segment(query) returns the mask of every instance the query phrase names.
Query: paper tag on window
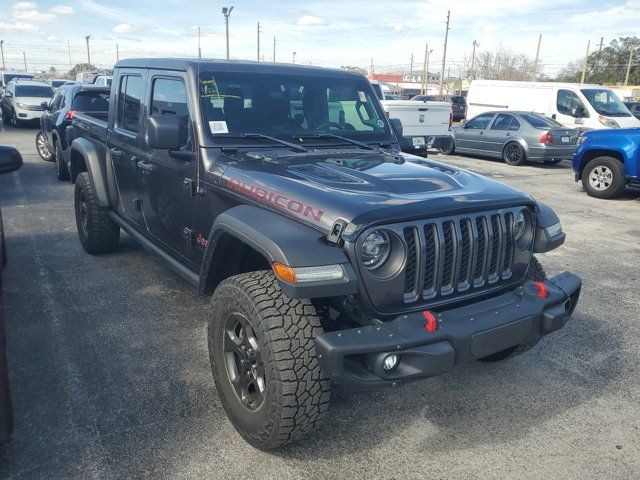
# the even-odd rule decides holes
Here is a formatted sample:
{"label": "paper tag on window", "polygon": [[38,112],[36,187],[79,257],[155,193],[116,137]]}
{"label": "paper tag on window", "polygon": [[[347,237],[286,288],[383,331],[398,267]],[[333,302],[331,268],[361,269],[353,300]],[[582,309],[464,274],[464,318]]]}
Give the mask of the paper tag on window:
{"label": "paper tag on window", "polygon": [[224,134],[229,133],[226,121],[209,121],[209,127],[211,131],[212,134]]}
{"label": "paper tag on window", "polygon": [[358,91],[359,100],[362,102],[366,102],[367,100],[365,93],[362,91]]}

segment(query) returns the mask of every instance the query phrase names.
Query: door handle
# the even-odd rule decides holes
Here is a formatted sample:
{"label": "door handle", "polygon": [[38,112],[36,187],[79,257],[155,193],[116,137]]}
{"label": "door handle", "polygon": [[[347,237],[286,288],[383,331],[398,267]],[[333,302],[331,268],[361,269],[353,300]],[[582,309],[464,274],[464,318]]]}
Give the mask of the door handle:
{"label": "door handle", "polygon": [[479,135],[484,135],[484,133],[485,132],[481,131],[480,130]]}
{"label": "door handle", "polygon": [[138,169],[139,169],[142,174],[147,174],[152,172],[155,168],[153,164],[148,162],[144,160],[138,160],[136,164]]}
{"label": "door handle", "polygon": [[507,132],[506,135],[507,136],[511,136],[511,133]]}
{"label": "door handle", "polygon": [[115,148],[110,148],[109,151],[112,157],[117,159],[121,158],[123,154],[122,150]]}

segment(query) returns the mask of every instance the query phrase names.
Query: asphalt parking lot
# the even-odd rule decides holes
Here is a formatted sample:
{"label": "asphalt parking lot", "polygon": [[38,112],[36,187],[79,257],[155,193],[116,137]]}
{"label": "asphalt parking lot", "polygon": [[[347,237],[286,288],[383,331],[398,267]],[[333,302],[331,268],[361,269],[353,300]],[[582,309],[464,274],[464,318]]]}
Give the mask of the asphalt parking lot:
{"label": "asphalt parking lot", "polygon": [[388,391],[360,394],[336,388],[329,420],[305,441],[268,454],[254,449],[242,440],[226,418],[214,388],[206,346],[207,300],[123,233],[119,252],[94,258],[83,252],[76,234],[71,185],[56,181],[53,164],[41,161],[34,150],[35,129],[0,128],[0,145],[18,146],[26,163],[21,171],[0,178],[0,197],[9,251],[9,267],[4,273],[8,358],[15,415],[14,440],[0,452],[0,478],[310,478],[436,478],[627,479],[640,477],[640,334],[639,309],[640,195],[631,191],[615,201],[590,199],[574,181],[570,165],[509,167],[498,161],[451,156],[438,159],[485,174],[514,186],[551,205],[559,214],[568,237],[565,247],[540,258],[551,275],[569,269],[583,278],[583,296],[571,323],[524,355],[498,364],[473,364],[439,377]]}

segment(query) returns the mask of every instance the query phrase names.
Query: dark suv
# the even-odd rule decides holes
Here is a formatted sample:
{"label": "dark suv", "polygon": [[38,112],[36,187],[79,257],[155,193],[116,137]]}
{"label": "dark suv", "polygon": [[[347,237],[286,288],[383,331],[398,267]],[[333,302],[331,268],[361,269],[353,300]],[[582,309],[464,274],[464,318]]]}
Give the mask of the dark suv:
{"label": "dark suv", "polygon": [[119,61],[114,73],[107,121],[80,113],[72,120],[77,131],[71,147],[71,173],[75,178],[75,213],[80,244],[92,255],[116,250],[122,229],[211,299],[208,327],[209,357],[222,406],[238,431],[251,443],[261,448],[276,448],[311,431],[328,412],[332,382],[362,389],[392,386],[446,372],[458,364],[473,360],[497,361],[528,350],[544,336],[562,328],[573,312],[580,293],[581,280],[568,272],[548,279],[533,254],[559,248],[565,238],[559,219],[550,208],[511,188],[475,173],[399,152],[400,125],[387,119],[371,85],[364,76],[346,71],[267,63],[165,59]]}
{"label": "dark suv", "polygon": [[430,101],[450,101],[452,105],[452,113],[453,115],[452,120],[455,122],[460,121],[466,118],[467,109],[466,98],[463,96],[453,95],[455,96],[441,95],[417,95],[412,98],[412,100],[423,101],[425,102]]}
{"label": "dark suv", "polygon": [[69,173],[65,156],[68,146],[66,135],[66,128],[70,125],[74,115],[80,112],[89,112],[94,116],[103,114],[106,118],[109,102],[110,88],[74,84],[72,85],[63,85],[58,89],[47,107],[40,120],[41,129],[36,136],[36,147],[41,158],[46,161],[56,161],[56,175],[59,180],[69,180]]}

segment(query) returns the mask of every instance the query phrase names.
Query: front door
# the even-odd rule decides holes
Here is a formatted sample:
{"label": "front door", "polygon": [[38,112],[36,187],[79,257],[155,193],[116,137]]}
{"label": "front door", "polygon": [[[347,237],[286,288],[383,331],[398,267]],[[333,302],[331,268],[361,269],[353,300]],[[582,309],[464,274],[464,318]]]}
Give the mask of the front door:
{"label": "front door", "polygon": [[484,149],[484,138],[485,130],[489,125],[495,113],[485,113],[477,116],[465,123],[465,128],[461,131],[459,137],[456,133],[456,146],[468,150],[472,150],[476,151]]}
{"label": "front door", "polygon": [[147,145],[145,149],[146,153],[138,164],[138,169],[144,194],[143,203],[144,220],[150,236],[157,242],[172,250],[174,254],[188,260],[192,260],[195,253],[193,242],[192,225],[193,197],[189,188],[189,181],[195,179],[195,165],[194,144],[191,133],[192,120],[188,107],[186,82],[183,76],[177,73],[169,75],[165,72],[156,72],[150,71],[150,88],[147,94],[148,116],[163,116],[167,115],[180,117],[183,125],[181,147],[175,151],[153,149]]}
{"label": "front door", "polygon": [[113,121],[113,128],[109,130],[107,139],[108,155],[111,160],[114,170],[120,198],[121,213],[134,223],[140,225],[142,220],[142,209],[140,181],[136,163],[142,158],[142,134],[141,129],[143,108],[141,101],[143,97],[144,89],[145,72],[140,70],[127,69],[120,77],[116,98],[116,109]]}
{"label": "front door", "polygon": [[[586,107],[578,95],[574,91],[563,89],[557,91],[556,100],[556,107],[555,120],[569,128],[580,128],[584,123],[589,114]],[[581,113],[585,116],[573,117],[574,113],[576,113],[576,109],[578,109],[577,113]]]}

